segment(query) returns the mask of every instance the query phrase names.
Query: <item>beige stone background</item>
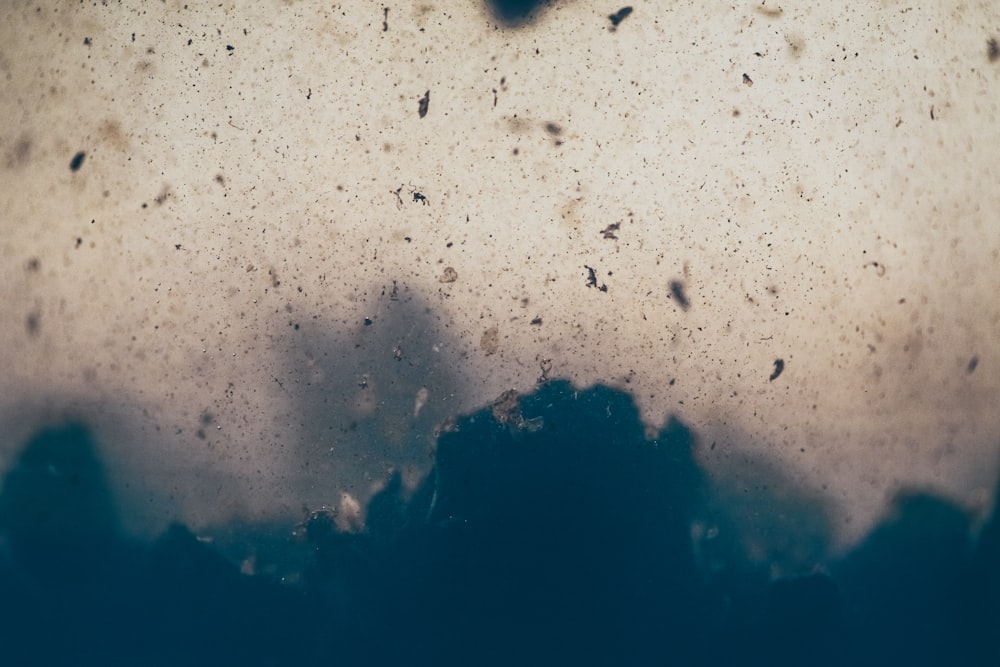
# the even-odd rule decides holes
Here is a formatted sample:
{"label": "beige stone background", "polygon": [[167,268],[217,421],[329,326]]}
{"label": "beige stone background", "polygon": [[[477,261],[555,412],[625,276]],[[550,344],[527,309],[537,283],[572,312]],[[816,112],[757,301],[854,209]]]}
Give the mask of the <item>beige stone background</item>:
{"label": "beige stone background", "polygon": [[748,522],[771,517],[763,531],[781,531],[782,490],[756,493],[761,474],[779,469],[787,488],[823,504],[833,524],[835,547],[849,545],[876,521],[900,487],[929,489],[976,511],[990,505],[1000,469],[1000,112],[1000,9],[994,2],[641,2],[613,31],[608,16],[620,6],[589,0],[543,4],[531,22],[506,25],[479,2],[40,2],[3,2],[0,24],[0,470],[8,468],[31,430],[56,419],[79,418],[94,426],[126,524],[135,535],[153,535],[174,518],[200,528],[232,519],[283,520],[348,493],[363,503],[393,469],[415,485],[432,461],[434,427],[450,416],[482,407],[509,388],[530,392],[541,376],[569,378],[581,388],[600,381],[632,392],[652,431],[674,413],[697,432],[699,461],[722,489],[747,492],[736,504]]}

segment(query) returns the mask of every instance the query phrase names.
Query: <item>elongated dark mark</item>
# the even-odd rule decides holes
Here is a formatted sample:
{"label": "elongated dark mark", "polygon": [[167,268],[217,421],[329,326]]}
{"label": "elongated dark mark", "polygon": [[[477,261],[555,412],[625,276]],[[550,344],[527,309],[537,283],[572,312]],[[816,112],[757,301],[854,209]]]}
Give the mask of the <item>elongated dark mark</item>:
{"label": "elongated dark mark", "polygon": [[684,292],[684,284],[679,281],[675,280],[668,283],[672,298],[678,303],[682,310],[688,310],[690,306],[690,303]]}
{"label": "elongated dark mark", "polygon": [[427,114],[429,109],[429,89],[419,101],[418,109],[418,113],[420,118],[424,118]]}
{"label": "elongated dark mark", "polygon": [[779,358],[774,360],[774,370],[770,376],[768,381],[773,381],[779,377],[783,371],[785,364],[783,360]]}

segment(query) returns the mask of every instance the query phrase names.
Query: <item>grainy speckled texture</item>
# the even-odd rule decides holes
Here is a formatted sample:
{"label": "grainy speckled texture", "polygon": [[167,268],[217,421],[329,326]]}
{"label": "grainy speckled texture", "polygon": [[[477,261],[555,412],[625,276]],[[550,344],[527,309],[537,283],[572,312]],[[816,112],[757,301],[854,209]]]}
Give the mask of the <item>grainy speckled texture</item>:
{"label": "grainy speckled texture", "polygon": [[747,519],[775,508],[754,481],[774,467],[828,505],[840,540],[853,540],[877,518],[889,493],[903,486],[929,487],[973,509],[986,506],[998,472],[1000,364],[1000,172],[1000,64],[988,41],[1000,37],[1000,15],[994,3],[640,3],[611,30],[616,6],[580,0],[541,7],[534,21],[501,25],[479,3],[4,3],[0,13],[0,244],[0,468],[39,424],[69,415],[96,425],[126,523],[136,532],[154,534],[172,517],[198,527],[229,519],[296,515],[302,505],[336,504],[342,491],[365,500],[395,466],[412,485],[428,468],[435,424],[488,403],[510,387],[528,392],[542,375],[629,389],[652,428],[674,413],[695,430],[700,463],[729,489],[745,486]]}

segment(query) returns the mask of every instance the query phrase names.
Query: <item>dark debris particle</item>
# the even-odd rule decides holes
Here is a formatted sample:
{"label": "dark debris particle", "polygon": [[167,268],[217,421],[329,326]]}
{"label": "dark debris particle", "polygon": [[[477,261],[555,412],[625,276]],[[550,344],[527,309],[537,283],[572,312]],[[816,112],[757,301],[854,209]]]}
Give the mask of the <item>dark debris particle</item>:
{"label": "dark debris particle", "polygon": [[748,86],[753,86],[753,81],[749,76],[748,74],[744,73],[742,76],[743,83]]}
{"label": "dark debris particle", "polygon": [[617,28],[618,25],[633,12],[633,8],[630,6],[624,6],[616,12],[608,16],[613,28]]}
{"label": "dark debris particle", "polygon": [[70,169],[74,172],[78,171],[81,167],[85,159],[86,155],[85,151],[78,151],[73,157],[70,163]]}
{"label": "dark debris particle", "polygon": [[608,290],[607,285],[602,283],[599,287],[597,283],[596,270],[590,266],[584,265],[584,268],[588,271],[588,276],[586,280],[586,285],[588,288],[592,287],[597,289],[602,292],[607,292]]}
{"label": "dark debris particle", "polygon": [[968,362],[966,369],[966,372],[970,374],[975,371],[979,363],[979,359],[978,355],[973,355]]}
{"label": "dark debris particle", "polygon": [[420,118],[424,118],[427,114],[429,109],[429,89],[418,102],[418,113]]}
{"label": "dark debris particle", "polygon": [[33,257],[28,260],[26,267],[28,271],[37,272],[40,268],[40,263],[39,258]]}
{"label": "dark debris particle", "polygon": [[178,244],[180,243],[176,244],[174,246],[176,250],[181,250],[182,248],[182,244]]}
{"label": "dark debris particle", "polygon": [[82,245],[83,241],[82,237],[77,237],[75,241],[75,247],[78,248]]}
{"label": "dark debris particle", "polygon": [[669,287],[671,296],[678,304],[682,310],[688,310],[690,306],[690,302],[684,291],[684,285],[681,281],[675,280],[669,283]]}
{"label": "dark debris particle", "polygon": [[616,223],[609,224],[606,228],[601,231],[601,233],[604,239],[618,239],[617,235],[615,234],[620,228],[620,223],[616,222]]}
{"label": "dark debris particle", "polygon": [[84,45],[89,46],[92,44],[91,40],[89,37],[85,37],[84,40]]}
{"label": "dark debris particle", "polygon": [[366,326],[370,326],[373,324],[373,320],[369,317],[365,317],[363,321],[365,327]]}
{"label": "dark debris particle", "polygon": [[231,45],[227,45],[226,48],[227,51],[233,51],[235,47]]}
{"label": "dark debris particle", "polygon": [[779,377],[783,371],[785,364],[783,360],[779,358],[774,360],[774,369],[772,373],[769,378],[769,381],[773,381]]}
{"label": "dark debris particle", "polygon": [[562,128],[557,124],[552,122],[549,122],[544,125],[546,132],[554,136],[559,136],[562,132]]}
{"label": "dark debris particle", "polygon": [[384,17],[383,24],[383,32],[387,32],[388,30],[388,25],[387,20],[389,11],[389,7],[384,7],[383,10]]}
{"label": "dark debris particle", "polygon": [[1000,58],[1000,43],[995,37],[989,39],[987,42],[987,55],[989,62],[997,62]]}
{"label": "dark debris particle", "polygon": [[539,316],[535,316],[530,322],[530,324],[536,326],[540,326],[543,322],[541,317]]}
{"label": "dark debris particle", "polygon": [[31,336],[35,336],[39,333],[40,327],[40,314],[36,312],[32,312],[27,315],[26,320],[26,325],[27,333]]}

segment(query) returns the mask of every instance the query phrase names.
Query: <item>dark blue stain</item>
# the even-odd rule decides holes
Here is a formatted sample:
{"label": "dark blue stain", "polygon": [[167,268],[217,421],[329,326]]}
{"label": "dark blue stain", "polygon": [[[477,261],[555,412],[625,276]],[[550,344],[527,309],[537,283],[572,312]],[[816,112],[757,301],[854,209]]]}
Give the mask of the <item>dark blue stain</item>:
{"label": "dark blue stain", "polygon": [[503,23],[513,26],[523,25],[533,20],[541,7],[552,3],[545,0],[486,0],[487,8],[495,18]]}
{"label": "dark blue stain", "polygon": [[702,506],[706,482],[693,454],[695,434],[675,419],[648,441],[631,396],[603,386],[581,391],[555,380],[520,398],[505,394],[495,405],[455,421],[438,442],[435,471],[411,497],[397,476],[371,501],[364,533],[340,533],[328,511],[306,514],[293,541],[291,527],[231,526],[298,561],[298,584],[283,584],[270,575],[249,576],[182,526],[174,526],[152,544],[137,544],[123,535],[91,434],[79,424],[43,431],[30,441],[4,477],[0,495],[0,652],[4,664],[59,665],[160,664],[239,665],[647,665],[995,665],[1000,654],[1000,525],[996,513],[974,541],[968,514],[945,500],[917,492],[899,496],[890,515],[853,552],[819,571],[772,581],[768,566],[736,557],[714,572],[701,569],[692,553],[690,525]]}

